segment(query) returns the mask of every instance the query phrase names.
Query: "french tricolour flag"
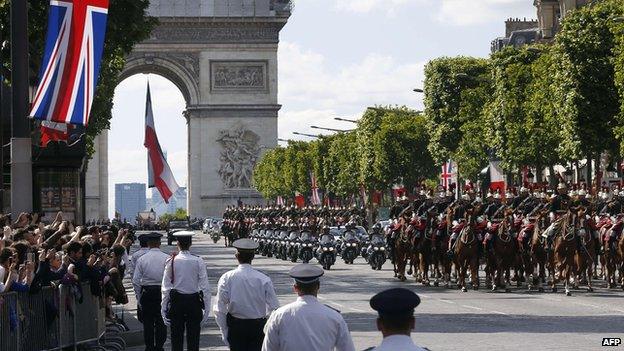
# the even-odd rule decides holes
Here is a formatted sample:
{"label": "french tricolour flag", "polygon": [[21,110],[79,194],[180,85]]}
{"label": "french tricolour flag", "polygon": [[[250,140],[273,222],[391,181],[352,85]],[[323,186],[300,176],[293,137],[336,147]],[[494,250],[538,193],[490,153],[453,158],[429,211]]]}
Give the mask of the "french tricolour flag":
{"label": "french tricolour flag", "polygon": [[155,128],[152,108],[150,87],[148,82],[147,90],[145,124],[145,134],[144,145],[148,151],[148,186],[151,188],[156,187],[159,191],[166,204],[172,195],[176,192],[179,187],[165,158],[159,143]]}

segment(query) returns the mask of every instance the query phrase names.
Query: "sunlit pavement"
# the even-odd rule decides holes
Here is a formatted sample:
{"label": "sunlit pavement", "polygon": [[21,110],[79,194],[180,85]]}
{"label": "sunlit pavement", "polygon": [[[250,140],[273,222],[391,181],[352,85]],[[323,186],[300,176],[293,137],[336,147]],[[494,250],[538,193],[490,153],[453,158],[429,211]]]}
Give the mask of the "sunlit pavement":
{"label": "sunlit pavement", "polygon": [[[523,289],[514,289],[509,293],[499,292],[493,293],[484,289],[463,293],[457,290],[438,287],[425,287],[411,279],[404,283],[399,282],[393,275],[391,262],[387,261],[381,271],[372,271],[361,256],[351,265],[346,265],[338,258],[337,264],[327,271],[322,281],[320,297],[321,301],[341,311],[348,324],[357,350],[361,350],[378,344],[382,338],[375,325],[376,315],[367,302],[375,293],[390,287],[410,287],[421,296],[422,302],[416,311],[416,329],[412,336],[416,343],[433,350],[600,350],[603,337],[624,337],[624,291],[603,289],[600,281],[592,294],[583,290],[573,291],[573,296],[567,297],[562,293],[549,293],[527,292]],[[236,266],[233,249],[224,247],[223,240],[214,245],[208,236],[201,234],[195,237],[192,252],[203,257],[206,262],[213,296],[216,292],[216,284],[220,275]],[[280,302],[284,304],[291,302],[296,298],[292,291],[293,280],[286,274],[294,263],[260,256],[254,262],[254,266],[270,276],[274,283]],[[201,341],[202,350],[226,350],[217,327],[212,318],[210,325],[203,329]],[[174,249],[165,245],[162,250],[167,251]],[[142,346],[129,350],[143,350]]]}

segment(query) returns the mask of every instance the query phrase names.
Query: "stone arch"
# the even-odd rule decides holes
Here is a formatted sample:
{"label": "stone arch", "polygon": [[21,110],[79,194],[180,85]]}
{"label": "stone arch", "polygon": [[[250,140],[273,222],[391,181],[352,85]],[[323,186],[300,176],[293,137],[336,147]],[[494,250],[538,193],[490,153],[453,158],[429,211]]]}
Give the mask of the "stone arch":
{"label": "stone arch", "polygon": [[199,63],[195,56],[190,54],[176,54],[175,56],[165,53],[161,53],[156,56],[138,53],[134,53],[127,58],[125,67],[120,76],[120,81],[136,74],[146,74],[151,73],[160,75],[172,82],[181,92],[188,106],[197,105],[200,100],[200,91],[198,79],[199,73]]}

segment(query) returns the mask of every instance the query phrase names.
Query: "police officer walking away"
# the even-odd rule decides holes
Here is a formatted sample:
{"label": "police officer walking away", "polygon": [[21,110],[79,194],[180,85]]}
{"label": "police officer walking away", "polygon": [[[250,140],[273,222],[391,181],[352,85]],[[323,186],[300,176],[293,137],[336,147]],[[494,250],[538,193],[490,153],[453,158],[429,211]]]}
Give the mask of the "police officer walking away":
{"label": "police officer walking away", "polygon": [[266,323],[268,315],[279,307],[279,303],[272,282],[268,276],[252,268],[251,265],[258,243],[249,239],[239,239],[232,244],[237,250],[236,257],[240,266],[222,275],[218,282],[217,299],[214,309],[215,316],[217,324],[221,330],[224,342],[229,345],[231,351],[261,351],[264,335],[263,329]]}
{"label": "police officer walking away", "polygon": [[378,312],[377,326],[378,330],[382,332],[383,338],[381,345],[373,349],[375,351],[420,351],[427,350],[414,344],[410,336],[411,332],[415,327],[414,308],[420,304],[420,298],[413,292],[404,288],[394,288],[379,293],[372,297],[370,301],[370,306]]}
{"label": "police officer walking away", "polygon": [[320,286],[320,277],[324,274],[324,270],[319,267],[308,264],[300,264],[290,270],[289,275],[295,280],[294,289],[299,296],[297,300],[276,310],[270,317],[265,328],[265,335],[262,351],[311,351],[326,350],[351,351],[355,350],[347,325],[340,313],[318,302],[317,296]]}
{"label": "police officer walking away", "polygon": [[198,256],[191,254],[189,250],[194,233],[189,231],[181,231],[173,234],[176,238],[179,252],[175,254],[166,262],[162,285],[162,298],[161,313],[165,324],[171,326],[171,342],[173,351],[183,351],[184,335],[186,330],[187,351],[198,351],[201,326],[207,324],[210,307],[210,293],[205,262]]}
{"label": "police officer walking away", "polygon": [[144,338],[146,347],[146,351],[157,351],[164,350],[163,346],[167,338],[167,330],[165,326],[160,312],[161,308],[161,286],[164,272],[165,264],[169,256],[160,250],[160,246],[162,234],[153,232],[148,234],[144,234],[140,237],[147,242],[149,250],[138,259],[134,264],[134,272],[132,280],[138,307],[142,309],[142,320],[144,331]]}

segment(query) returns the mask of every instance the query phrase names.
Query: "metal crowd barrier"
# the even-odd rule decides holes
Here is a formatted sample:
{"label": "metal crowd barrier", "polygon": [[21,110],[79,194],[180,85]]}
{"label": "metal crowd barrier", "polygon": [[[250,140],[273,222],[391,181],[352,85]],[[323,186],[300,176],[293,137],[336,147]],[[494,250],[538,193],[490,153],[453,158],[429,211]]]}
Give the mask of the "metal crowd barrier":
{"label": "metal crowd barrier", "polygon": [[[91,295],[89,284],[82,284],[82,295],[77,291],[76,287],[64,286],[55,289],[50,287],[42,289],[38,294],[20,293],[12,293],[0,294],[0,351],[23,351],[58,350],[83,344],[98,341],[105,331],[105,312],[97,296]],[[77,296],[82,296],[81,303]]]}

